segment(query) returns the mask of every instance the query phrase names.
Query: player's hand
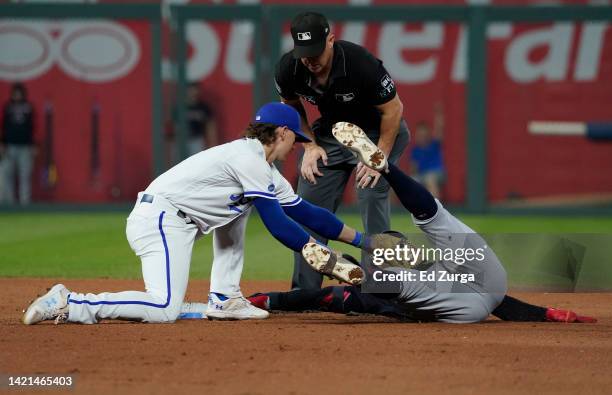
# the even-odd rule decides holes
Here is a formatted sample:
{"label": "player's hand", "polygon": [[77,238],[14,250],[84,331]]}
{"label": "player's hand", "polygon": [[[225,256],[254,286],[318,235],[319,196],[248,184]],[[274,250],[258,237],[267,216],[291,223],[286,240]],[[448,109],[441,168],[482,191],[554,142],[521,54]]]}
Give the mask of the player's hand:
{"label": "player's hand", "polygon": [[379,172],[369,168],[364,165],[361,162],[357,164],[356,181],[358,188],[368,188],[366,187],[374,188],[377,184],[381,176]]}
{"label": "player's hand", "polygon": [[316,176],[323,176],[323,173],[318,169],[317,162],[320,158],[324,164],[327,165],[327,156],[325,150],[321,147],[315,144],[306,146],[302,162],[301,170],[301,174],[306,180],[312,184],[316,184]]}

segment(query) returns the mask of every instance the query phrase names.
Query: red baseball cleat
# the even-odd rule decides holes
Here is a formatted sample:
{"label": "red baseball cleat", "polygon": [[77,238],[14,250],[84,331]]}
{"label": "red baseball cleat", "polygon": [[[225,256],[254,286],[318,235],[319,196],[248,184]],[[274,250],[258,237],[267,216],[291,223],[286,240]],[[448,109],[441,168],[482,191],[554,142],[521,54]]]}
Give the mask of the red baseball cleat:
{"label": "red baseball cleat", "polygon": [[269,311],[270,309],[269,297],[268,295],[259,293],[260,294],[255,294],[247,298],[250,302],[253,305],[261,309]]}
{"label": "red baseball cleat", "polygon": [[598,319],[591,317],[578,315],[574,312],[569,310],[565,310],[552,308],[548,308],[546,312],[546,320],[550,322],[576,323],[596,323]]}

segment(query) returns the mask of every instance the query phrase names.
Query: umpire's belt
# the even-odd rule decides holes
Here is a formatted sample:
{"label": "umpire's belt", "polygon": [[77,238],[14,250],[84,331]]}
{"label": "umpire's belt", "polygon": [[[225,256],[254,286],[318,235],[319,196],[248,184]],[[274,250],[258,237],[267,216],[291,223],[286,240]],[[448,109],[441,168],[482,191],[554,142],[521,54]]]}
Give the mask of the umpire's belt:
{"label": "umpire's belt", "polygon": [[[143,193],[141,198],[140,199],[140,203],[153,203],[153,202],[156,197],[156,196],[149,194]],[[186,223],[191,223],[193,222],[181,209],[177,210],[176,215],[183,219]],[[157,196],[157,198],[162,198],[159,196]]]}

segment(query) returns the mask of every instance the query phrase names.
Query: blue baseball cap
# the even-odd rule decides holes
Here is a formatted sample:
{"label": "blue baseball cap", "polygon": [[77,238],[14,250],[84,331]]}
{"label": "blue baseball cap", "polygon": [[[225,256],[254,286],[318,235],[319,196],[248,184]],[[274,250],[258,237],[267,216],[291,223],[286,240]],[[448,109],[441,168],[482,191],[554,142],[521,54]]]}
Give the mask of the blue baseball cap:
{"label": "blue baseball cap", "polygon": [[255,123],[269,123],[278,126],[285,126],[295,133],[297,142],[311,142],[311,139],[300,130],[300,115],[292,106],[279,102],[271,102],[262,106],[257,112],[255,116]]}

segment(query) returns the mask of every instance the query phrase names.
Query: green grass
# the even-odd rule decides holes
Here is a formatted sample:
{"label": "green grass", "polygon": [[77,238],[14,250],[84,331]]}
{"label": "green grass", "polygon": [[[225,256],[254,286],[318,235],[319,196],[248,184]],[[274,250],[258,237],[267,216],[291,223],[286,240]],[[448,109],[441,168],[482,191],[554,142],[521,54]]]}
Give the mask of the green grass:
{"label": "green grass", "polygon": [[[7,277],[25,276],[30,277],[98,278],[140,278],[140,263],[131,250],[125,236],[125,220],[127,213],[33,213],[29,214],[0,214],[0,276]],[[462,216],[462,220],[481,233],[612,233],[612,217],[597,218],[571,217]],[[243,279],[288,280],[291,275],[293,263],[292,253],[272,238],[263,226],[258,216],[254,215],[250,220],[247,231]],[[212,236],[207,236],[196,242],[191,269],[191,278],[208,278],[212,260]],[[604,273],[597,266],[589,276],[593,281],[612,286],[612,262],[599,254]],[[396,214],[392,220],[392,228],[407,232],[417,232],[408,216]],[[529,284],[529,275],[525,276],[526,269],[519,264],[509,263],[504,260],[511,278]],[[357,228],[361,228],[359,215],[354,214],[340,214],[341,218],[348,224]],[[358,250],[334,242],[333,247],[358,255]]]}

